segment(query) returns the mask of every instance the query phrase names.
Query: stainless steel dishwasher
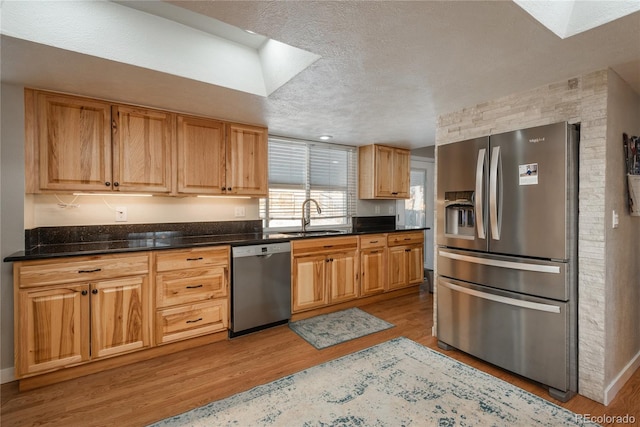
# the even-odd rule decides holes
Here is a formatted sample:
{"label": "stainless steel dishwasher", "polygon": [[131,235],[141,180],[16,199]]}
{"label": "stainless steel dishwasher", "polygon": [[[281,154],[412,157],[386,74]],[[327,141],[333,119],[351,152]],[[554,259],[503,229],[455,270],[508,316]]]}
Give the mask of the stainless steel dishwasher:
{"label": "stainless steel dishwasher", "polygon": [[229,333],[230,337],[241,335],[279,324],[287,323],[291,313],[291,267],[290,246],[289,242],[232,247],[231,328]]}

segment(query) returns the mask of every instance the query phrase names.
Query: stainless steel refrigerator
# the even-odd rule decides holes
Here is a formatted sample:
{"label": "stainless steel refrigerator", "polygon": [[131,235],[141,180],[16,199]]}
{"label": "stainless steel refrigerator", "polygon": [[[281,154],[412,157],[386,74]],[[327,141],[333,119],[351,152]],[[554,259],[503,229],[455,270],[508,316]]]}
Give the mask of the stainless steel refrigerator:
{"label": "stainless steel refrigerator", "polygon": [[577,228],[578,132],[575,126],[563,122],[437,146],[437,336],[439,345],[446,349],[453,347],[508,370],[548,386],[553,397],[566,401],[577,392]]}

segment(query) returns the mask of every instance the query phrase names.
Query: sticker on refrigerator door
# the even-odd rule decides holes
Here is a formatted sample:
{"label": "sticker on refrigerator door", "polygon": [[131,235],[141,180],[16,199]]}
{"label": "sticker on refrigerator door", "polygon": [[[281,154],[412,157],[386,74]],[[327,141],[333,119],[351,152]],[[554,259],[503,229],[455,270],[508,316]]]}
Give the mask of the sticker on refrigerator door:
{"label": "sticker on refrigerator door", "polygon": [[538,163],[531,164],[519,165],[519,185],[538,185]]}

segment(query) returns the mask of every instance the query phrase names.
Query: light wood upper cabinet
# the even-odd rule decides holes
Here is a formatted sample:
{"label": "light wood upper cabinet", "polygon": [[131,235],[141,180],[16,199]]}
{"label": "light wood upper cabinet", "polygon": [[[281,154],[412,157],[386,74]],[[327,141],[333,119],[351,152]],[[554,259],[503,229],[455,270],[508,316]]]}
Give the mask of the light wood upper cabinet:
{"label": "light wood upper cabinet", "polygon": [[229,123],[207,118],[182,115],[164,111],[111,103],[63,94],[25,89],[25,180],[27,193],[84,191],[89,192],[116,191],[174,195],[184,194],[235,195],[261,197],[268,194],[268,180],[267,129],[263,127]]}
{"label": "light wood upper cabinet", "polygon": [[410,151],[405,149],[377,145],[359,146],[359,199],[404,199],[409,198],[410,168]]}
{"label": "light wood upper cabinet", "polygon": [[268,191],[267,129],[261,127],[225,123],[215,120],[184,116],[178,116],[178,151],[178,193],[220,195],[266,196]]}
{"label": "light wood upper cabinet", "polygon": [[172,189],[171,169],[174,121],[174,115],[166,112],[116,105],[112,109],[113,190],[142,192],[169,193]]}
{"label": "light wood upper cabinet", "polygon": [[225,140],[225,124],[219,121],[179,115],[177,121],[177,168],[178,180],[177,189],[178,193],[205,194],[224,194],[226,189],[225,174],[225,159],[226,155]]}
{"label": "light wood upper cabinet", "polygon": [[[26,108],[27,121],[32,127],[26,130],[28,142],[37,148],[31,148],[31,164],[27,163],[27,191],[32,193],[34,189],[59,190],[102,191],[110,189],[109,185],[112,181],[110,107],[108,103],[81,98],[41,92],[30,92],[26,100]],[[34,176],[39,176],[39,183],[29,182]]]}
{"label": "light wood upper cabinet", "polygon": [[227,124],[226,178],[226,194],[254,196],[266,196],[268,192],[268,173],[267,132],[266,128],[236,124]]}

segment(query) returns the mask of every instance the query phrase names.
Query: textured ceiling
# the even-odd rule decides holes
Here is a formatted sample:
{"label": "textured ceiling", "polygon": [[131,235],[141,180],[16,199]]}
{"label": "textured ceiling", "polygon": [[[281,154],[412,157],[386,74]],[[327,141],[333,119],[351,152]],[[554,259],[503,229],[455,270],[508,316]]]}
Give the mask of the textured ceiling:
{"label": "textured ceiling", "polygon": [[171,3],[241,28],[245,28],[321,56],[321,58],[266,98],[125,64],[2,36],[2,81],[70,92],[268,126],[271,134],[314,139],[323,134],[334,135],[333,142],[354,145],[381,143],[416,148],[434,144],[437,115],[611,66],[640,94],[640,12],[563,40],[551,32],[511,1],[412,1],[408,2],[302,1],[177,1]]}

